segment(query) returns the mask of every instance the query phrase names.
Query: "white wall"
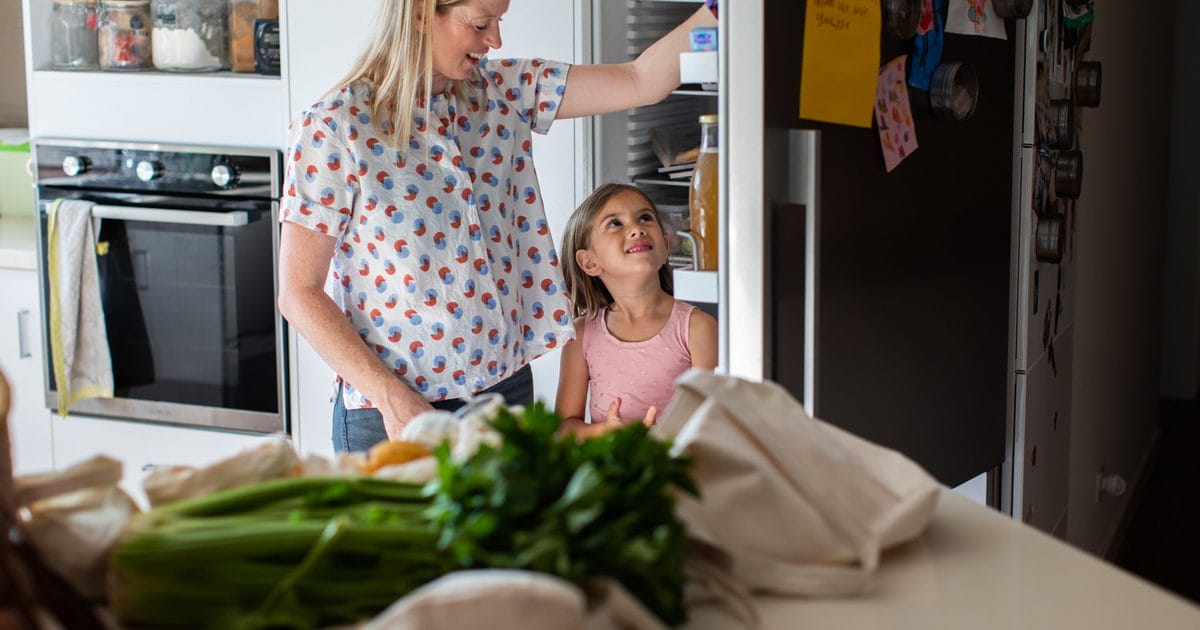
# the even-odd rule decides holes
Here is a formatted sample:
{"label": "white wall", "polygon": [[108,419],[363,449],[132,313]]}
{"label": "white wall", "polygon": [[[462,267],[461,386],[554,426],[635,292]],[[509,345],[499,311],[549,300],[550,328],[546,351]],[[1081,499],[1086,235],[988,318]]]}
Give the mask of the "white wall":
{"label": "white wall", "polygon": [[1083,109],[1084,190],[1077,207],[1077,305],[1072,409],[1069,541],[1095,554],[1106,552],[1128,498],[1094,501],[1095,474],[1101,466],[1134,482],[1145,453],[1155,435],[1158,413],[1162,267],[1162,246],[1165,237],[1168,131],[1174,3],[1096,0],[1096,24],[1089,58],[1103,62],[1103,102],[1098,109]]}
{"label": "white wall", "polygon": [[1200,22],[1200,4],[1193,0],[1177,0],[1175,26],[1175,53],[1173,79],[1174,95],[1172,99],[1168,212],[1164,275],[1161,394],[1167,398],[1194,399],[1200,386],[1200,255],[1197,251],[1197,242],[1200,237],[1200,187],[1196,187],[1193,155],[1200,142],[1200,120],[1194,115],[1195,106],[1200,100],[1200,51],[1193,42],[1196,24]]}

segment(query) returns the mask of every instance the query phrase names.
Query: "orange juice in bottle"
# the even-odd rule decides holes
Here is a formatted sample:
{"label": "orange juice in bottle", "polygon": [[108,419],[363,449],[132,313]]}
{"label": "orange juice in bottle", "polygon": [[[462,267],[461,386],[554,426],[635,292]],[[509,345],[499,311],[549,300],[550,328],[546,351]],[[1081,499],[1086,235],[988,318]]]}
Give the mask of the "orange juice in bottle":
{"label": "orange juice in bottle", "polygon": [[718,269],[718,117],[712,114],[700,116],[701,130],[700,152],[692,176],[689,194],[690,224],[699,251],[695,255],[700,270],[712,271]]}

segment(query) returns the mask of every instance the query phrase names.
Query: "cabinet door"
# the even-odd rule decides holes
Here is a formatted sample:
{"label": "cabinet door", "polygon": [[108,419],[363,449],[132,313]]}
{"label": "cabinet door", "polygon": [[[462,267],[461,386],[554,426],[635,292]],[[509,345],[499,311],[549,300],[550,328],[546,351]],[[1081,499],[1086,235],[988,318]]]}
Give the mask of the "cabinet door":
{"label": "cabinet door", "polygon": [[98,455],[106,455],[122,462],[124,475],[121,486],[137,501],[145,507],[145,498],[141,482],[155,467],[184,465],[198,467],[210,464],[257,445],[270,438],[264,436],[71,415],[65,418],[54,417],[53,444],[54,456],[60,470]]}
{"label": "cabinet door", "polygon": [[44,404],[44,360],[36,272],[29,270],[0,269],[0,285],[5,288],[0,300],[0,367],[9,383],[12,394],[12,406],[8,415],[9,428],[12,444],[14,473],[18,475],[53,470],[51,443],[51,414]]}
{"label": "cabinet door", "polygon": [[332,434],[333,385],[335,374],[307,341],[293,330],[291,336],[290,345],[294,359],[292,370],[293,414],[293,437],[302,456],[317,455],[329,458],[334,457]]}

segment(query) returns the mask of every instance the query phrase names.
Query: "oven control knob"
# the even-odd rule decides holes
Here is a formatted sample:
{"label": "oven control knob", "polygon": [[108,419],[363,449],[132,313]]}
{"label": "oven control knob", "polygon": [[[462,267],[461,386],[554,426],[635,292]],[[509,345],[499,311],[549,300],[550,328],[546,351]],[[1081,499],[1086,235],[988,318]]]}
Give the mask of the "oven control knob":
{"label": "oven control knob", "polygon": [[62,169],[65,174],[70,177],[75,177],[83,174],[87,172],[91,165],[90,161],[87,157],[81,156],[68,156],[63,160]]}
{"label": "oven control knob", "polygon": [[236,168],[230,164],[222,163],[214,166],[211,171],[211,178],[213,183],[220,188],[232,188],[236,186],[239,178],[239,174]]}
{"label": "oven control knob", "polygon": [[156,161],[148,160],[142,160],[136,166],[136,175],[139,180],[147,183],[155,180],[161,178],[164,173],[164,169],[162,164]]}

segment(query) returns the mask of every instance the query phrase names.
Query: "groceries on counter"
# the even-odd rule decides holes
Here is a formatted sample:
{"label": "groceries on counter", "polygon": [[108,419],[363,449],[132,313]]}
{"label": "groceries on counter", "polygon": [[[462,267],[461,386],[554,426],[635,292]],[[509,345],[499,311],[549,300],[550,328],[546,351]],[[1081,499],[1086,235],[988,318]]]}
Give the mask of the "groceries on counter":
{"label": "groceries on counter", "polygon": [[54,0],[49,22],[52,40],[50,67],[55,70],[90,70],[121,71],[155,69],[176,72],[204,72],[226,70],[279,75],[278,0]]}

